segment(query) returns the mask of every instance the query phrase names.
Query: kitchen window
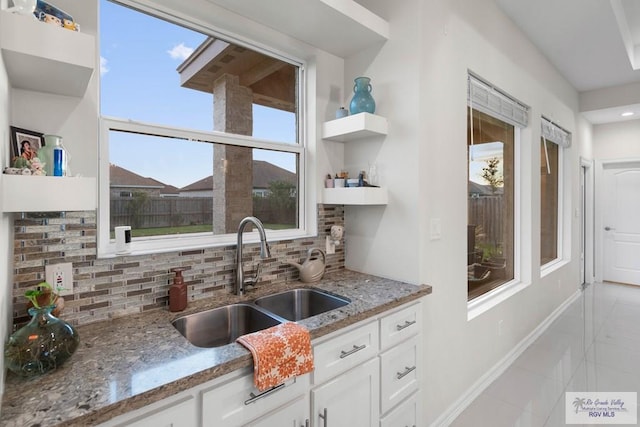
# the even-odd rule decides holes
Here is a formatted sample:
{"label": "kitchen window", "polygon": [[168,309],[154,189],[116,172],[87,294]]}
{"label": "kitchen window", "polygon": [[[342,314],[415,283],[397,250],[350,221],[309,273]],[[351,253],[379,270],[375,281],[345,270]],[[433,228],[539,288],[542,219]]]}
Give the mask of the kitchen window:
{"label": "kitchen window", "polygon": [[302,129],[303,112],[300,107],[304,84],[303,63],[233,39],[193,23],[181,21],[134,1],[116,2],[100,0],[101,96],[101,145],[99,254],[114,252],[113,229],[121,225],[132,225],[132,248],[136,253],[233,243],[239,222],[247,215],[262,219],[270,239],[299,237],[307,233],[308,219],[304,209],[305,147]]}
{"label": "kitchen window", "polygon": [[519,237],[518,210],[519,206],[518,143],[520,127],[526,126],[527,107],[476,76],[469,75],[467,127],[468,202],[467,253],[468,300],[476,302],[484,296],[489,296],[507,284],[514,283],[518,280],[519,262],[518,255]]}

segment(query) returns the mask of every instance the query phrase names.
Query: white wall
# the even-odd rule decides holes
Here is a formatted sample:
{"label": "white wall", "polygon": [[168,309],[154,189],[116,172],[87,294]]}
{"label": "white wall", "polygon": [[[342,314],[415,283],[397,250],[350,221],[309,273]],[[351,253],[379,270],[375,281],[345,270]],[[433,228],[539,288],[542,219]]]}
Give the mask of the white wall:
{"label": "white wall", "polygon": [[[13,241],[11,237],[13,232],[12,223],[12,214],[3,213],[2,201],[0,198],[0,273],[0,317],[0,339],[3,344],[9,335],[12,316],[12,305],[11,296],[13,271],[12,264]],[[0,169],[9,164],[10,153],[9,114],[9,86],[2,56],[0,54]],[[4,350],[0,356],[0,397],[4,390]],[[0,173],[0,186],[4,177]]]}
{"label": "white wall", "polygon": [[[345,146],[345,163],[376,155],[384,165],[384,183],[388,185],[390,198],[387,208],[348,208],[346,216],[347,244],[347,265],[352,268],[415,283],[426,283],[433,286],[433,294],[426,299],[424,340],[426,380],[422,397],[426,425],[433,423],[445,412],[454,408],[481,376],[491,369],[558,307],[578,291],[578,228],[574,217],[578,199],[579,155],[584,151],[581,139],[590,129],[578,115],[578,94],[490,0],[418,0],[399,2],[372,0],[361,2],[390,21],[392,38],[376,53],[367,52],[346,60],[345,81],[359,74],[371,77],[380,114],[388,117],[390,124],[389,134],[380,144]],[[466,82],[468,69],[473,71],[530,106],[530,126],[522,131],[521,150],[523,165],[521,172],[523,243],[520,248],[522,260],[522,280],[530,286],[473,320],[467,320],[466,239],[467,208],[466,133]],[[540,115],[544,115],[574,133],[574,146],[565,155],[565,182],[566,264],[541,279],[539,264],[539,166]],[[430,241],[431,220],[440,221],[443,238]]]}
{"label": "white wall", "polygon": [[593,155],[596,160],[612,160],[630,158],[640,159],[640,120],[634,120],[593,126]]}

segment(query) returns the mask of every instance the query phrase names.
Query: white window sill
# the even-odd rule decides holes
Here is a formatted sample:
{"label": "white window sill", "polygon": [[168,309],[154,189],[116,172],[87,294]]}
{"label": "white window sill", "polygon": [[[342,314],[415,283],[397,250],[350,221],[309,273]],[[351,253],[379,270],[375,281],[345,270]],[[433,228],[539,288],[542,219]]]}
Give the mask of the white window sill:
{"label": "white window sill", "polygon": [[558,258],[542,266],[541,267],[541,278],[542,278],[558,270],[568,264],[569,264],[569,260],[567,260],[560,258]]}
{"label": "white window sill", "polygon": [[504,284],[499,287],[468,302],[468,315],[467,320],[469,321],[488,311],[494,307],[508,299],[512,296],[529,286],[529,283],[526,283],[514,280],[514,281]]}
{"label": "white window sill", "polygon": [[[112,258],[122,256],[134,256],[173,252],[177,252],[217,247],[233,246],[237,246],[237,237],[236,233],[214,236],[208,233],[205,234],[195,234],[172,237],[162,236],[142,238],[133,238],[130,247],[130,251],[126,253],[116,253],[116,249],[115,240],[110,240],[106,245],[100,245],[98,252],[98,258]],[[282,240],[288,240],[314,237],[316,236],[303,230],[266,230],[267,242],[272,243]],[[243,233],[243,244],[259,243],[259,235],[257,231]]]}

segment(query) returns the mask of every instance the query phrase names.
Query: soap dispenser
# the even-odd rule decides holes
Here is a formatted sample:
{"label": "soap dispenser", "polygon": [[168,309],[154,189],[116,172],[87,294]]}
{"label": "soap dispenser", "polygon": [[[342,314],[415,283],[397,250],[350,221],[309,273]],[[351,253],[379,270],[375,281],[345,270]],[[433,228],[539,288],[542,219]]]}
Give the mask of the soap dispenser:
{"label": "soap dispenser", "polygon": [[187,287],[185,283],[182,273],[186,268],[174,268],[170,270],[175,273],[174,281],[169,290],[169,307],[171,312],[175,312],[184,310],[187,305]]}

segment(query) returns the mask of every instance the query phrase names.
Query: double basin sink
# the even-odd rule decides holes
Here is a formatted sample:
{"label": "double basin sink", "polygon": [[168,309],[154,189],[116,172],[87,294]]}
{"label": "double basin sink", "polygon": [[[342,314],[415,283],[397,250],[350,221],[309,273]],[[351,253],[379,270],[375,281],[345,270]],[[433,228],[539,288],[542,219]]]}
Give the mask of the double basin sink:
{"label": "double basin sink", "polygon": [[258,298],[251,303],[242,303],[232,304],[178,318],[172,321],[172,325],[191,343],[196,346],[208,348],[221,346],[234,342],[239,336],[268,328],[287,321],[296,321],[305,319],[349,304],[350,300],[344,297],[333,295],[317,289],[309,288],[300,288]]}

